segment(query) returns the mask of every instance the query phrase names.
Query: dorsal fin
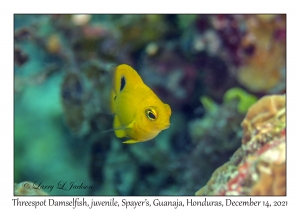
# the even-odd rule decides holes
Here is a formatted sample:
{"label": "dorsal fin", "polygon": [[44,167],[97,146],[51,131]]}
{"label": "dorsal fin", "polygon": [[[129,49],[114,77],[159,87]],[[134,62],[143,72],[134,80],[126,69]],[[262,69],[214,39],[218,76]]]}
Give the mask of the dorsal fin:
{"label": "dorsal fin", "polygon": [[133,88],[138,84],[142,82],[143,83],[142,79],[141,78],[135,70],[130,66],[125,64],[122,64],[118,66],[113,66],[113,89],[116,95],[117,95],[123,90],[126,88]]}

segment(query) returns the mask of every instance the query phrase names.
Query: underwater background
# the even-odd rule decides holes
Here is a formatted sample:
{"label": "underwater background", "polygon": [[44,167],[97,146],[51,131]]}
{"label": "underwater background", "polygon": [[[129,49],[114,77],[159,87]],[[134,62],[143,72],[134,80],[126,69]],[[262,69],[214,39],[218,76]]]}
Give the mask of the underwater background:
{"label": "underwater background", "polygon": [[[168,195],[207,195],[229,194],[248,195],[285,195],[285,102],[286,82],[286,15],[278,14],[259,15],[217,14],[196,15],[192,14],[169,15],[108,15],[52,15],[14,15],[14,172],[15,194],[39,194],[43,192],[50,195]],[[113,132],[102,132],[112,128],[112,117],[102,107],[106,104],[105,93],[110,86],[109,75],[111,65],[129,64],[137,71],[147,85],[172,109],[171,126],[149,141],[130,145],[122,144],[122,139],[118,139]],[[269,187],[276,190],[263,192],[257,189],[266,189],[266,180],[275,180],[276,186]],[[24,181],[29,181],[31,188],[40,188],[36,191],[24,190]],[[240,188],[231,189],[232,179]],[[247,112],[252,105],[254,112]]]}

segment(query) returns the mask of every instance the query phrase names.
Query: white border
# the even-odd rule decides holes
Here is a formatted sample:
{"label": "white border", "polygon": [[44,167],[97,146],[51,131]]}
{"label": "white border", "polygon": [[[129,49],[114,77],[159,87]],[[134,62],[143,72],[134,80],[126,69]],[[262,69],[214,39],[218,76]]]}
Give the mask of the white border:
{"label": "white border", "polygon": [[[1,198],[0,206],[12,208],[13,190],[13,46],[13,14],[18,13],[130,13],[214,13],[287,13],[287,121],[287,165],[288,172],[287,183],[287,197],[256,197],[253,199],[262,200],[288,200],[288,209],[297,209],[298,204],[299,176],[299,148],[299,135],[297,131],[299,127],[300,112],[299,75],[300,70],[299,65],[299,51],[300,47],[299,42],[300,37],[299,32],[299,15],[298,6],[295,1],[276,1],[272,0],[258,1],[241,1],[235,0],[219,1],[215,0],[205,1],[195,1],[187,0],[174,2],[166,1],[163,3],[157,0],[147,1],[97,1],[82,1],[78,4],[70,1],[36,1],[28,0],[24,1],[5,1],[8,3],[0,3],[1,13],[0,25],[1,27],[1,66],[0,75],[1,81],[0,85],[1,107],[0,111],[1,123],[1,166],[1,173],[2,177],[1,188]],[[178,199],[183,200],[190,197],[158,197],[162,200]],[[39,200],[45,198],[33,197],[26,197],[21,200]],[[248,197],[229,197],[236,200],[243,200],[248,199]],[[228,199],[221,197],[209,197],[209,199],[222,200]],[[98,200],[109,199],[109,197],[97,197]],[[55,197],[55,199],[64,200],[66,197]],[[135,199],[144,199],[147,197],[138,197]],[[158,209],[165,209],[166,207],[155,208]],[[150,200],[156,197],[149,197]],[[228,209],[233,207],[223,207]],[[92,197],[86,197],[88,200]],[[129,200],[134,197],[128,197]]]}

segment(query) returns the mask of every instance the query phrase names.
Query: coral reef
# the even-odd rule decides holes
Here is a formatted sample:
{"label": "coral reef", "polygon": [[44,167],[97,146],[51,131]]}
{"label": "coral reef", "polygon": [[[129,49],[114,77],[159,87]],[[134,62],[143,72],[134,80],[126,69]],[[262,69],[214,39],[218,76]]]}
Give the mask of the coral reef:
{"label": "coral reef", "polygon": [[[238,100],[232,100],[225,102],[221,105],[216,104],[213,100],[207,97],[201,97],[201,101],[204,106],[206,112],[203,118],[191,120],[189,123],[189,133],[191,137],[193,142],[197,143],[200,148],[202,148],[205,150],[199,153],[203,153],[224,152],[232,149],[236,149],[238,145],[238,137],[232,138],[234,134],[238,133],[239,127],[239,123],[244,115],[238,112]],[[214,129],[216,132],[212,133],[210,129]],[[215,144],[219,145],[219,147],[214,147]]]}
{"label": "coral reef", "polygon": [[[211,17],[212,26],[217,32],[223,45],[224,49],[221,53],[219,50],[219,56],[223,58],[228,63],[232,63],[229,67],[230,71],[236,78],[241,85],[251,92],[266,93],[275,93],[281,91],[284,93],[285,89],[285,64],[286,42],[286,15],[217,15]],[[267,82],[264,78],[268,78]]]}
{"label": "coral reef", "polygon": [[238,97],[239,101],[237,108],[240,114],[241,113],[246,113],[251,105],[257,101],[257,97],[248,93],[244,90],[240,88],[230,88],[225,94],[223,99],[225,103]]}
{"label": "coral reef", "polygon": [[286,195],[286,142],[285,129],[286,125],[285,118],[285,95],[272,95],[270,96],[265,96],[250,107],[242,124],[244,129],[242,141],[242,146],[237,150],[229,161],[215,170],[207,184],[196,192],[196,195]]}
{"label": "coral reef", "polygon": [[[244,115],[238,111],[239,103],[240,103],[239,98],[232,97],[229,101],[229,98],[221,104],[218,104],[213,100],[208,97],[201,97],[200,101],[204,105],[205,113],[202,118],[197,118],[190,121],[188,125],[188,131],[191,138],[191,152],[185,156],[185,165],[184,170],[190,171],[185,176],[189,191],[195,189],[195,182],[200,186],[205,184],[204,180],[209,179],[213,170],[206,166],[211,165],[215,168],[226,161],[240,145],[240,139],[242,136],[240,130],[240,123],[242,120]],[[206,168],[206,170],[197,170],[198,167],[202,168]],[[218,162],[222,159],[222,163]],[[228,170],[232,170],[231,166]],[[198,161],[200,160],[206,160],[204,161]]]}
{"label": "coral reef", "polygon": [[255,185],[253,187],[250,192],[250,195],[274,195],[278,196],[282,195],[286,195],[286,165],[285,163],[281,164],[270,164],[266,166],[261,166],[266,164],[264,163],[259,162],[257,167],[259,168],[259,179]]}
{"label": "coral reef", "polygon": [[287,110],[285,110],[286,102],[285,95],[281,96],[275,95],[271,95],[273,96],[266,96],[260,99],[255,105],[250,107],[245,118],[242,123],[243,131],[243,141],[242,139],[243,144],[247,143],[250,139],[253,134],[254,133],[258,130],[260,130],[264,127],[262,126],[267,123],[270,118],[271,120],[274,116],[278,115],[282,117],[286,116],[282,114]]}
{"label": "coral reef", "polygon": [[[274,34],[282,29],[285,24],[285,17],[281,16],[273,16],[266,18],[262,18],[265,16],[247,16],[246,20],[247,28],[248,29],[242,41],[242,45],[246,51],[245,55],[243,59],[243,64],[237,69],[237,78],[241,84],[242,84],[252,91],[259,92],[270,92],[285,79],[285,42],[283,42]],[[264,78],[268,78],[267,82]]]}

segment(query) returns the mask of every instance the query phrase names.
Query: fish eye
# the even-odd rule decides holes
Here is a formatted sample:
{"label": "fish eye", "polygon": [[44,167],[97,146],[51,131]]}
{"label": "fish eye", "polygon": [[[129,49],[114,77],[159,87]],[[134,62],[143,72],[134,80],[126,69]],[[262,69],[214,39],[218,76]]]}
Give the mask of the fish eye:
{"label": "fish eye", "polygon": [[157,119],[157,112],[156,114],[155,110],[150,109],[146,109],[145,111],[146,115],[149,120],[153,121]]}

